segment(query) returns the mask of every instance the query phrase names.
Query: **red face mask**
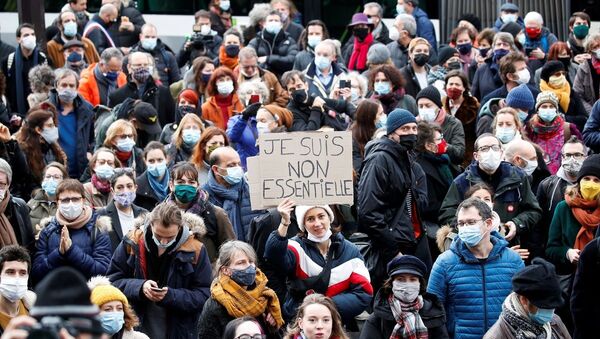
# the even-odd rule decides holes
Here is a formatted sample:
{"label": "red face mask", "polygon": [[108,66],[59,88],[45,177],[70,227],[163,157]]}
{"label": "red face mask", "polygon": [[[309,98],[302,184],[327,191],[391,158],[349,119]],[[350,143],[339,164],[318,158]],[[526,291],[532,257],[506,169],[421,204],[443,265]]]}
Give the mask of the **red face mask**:
{"label": "red face mask", "polygon": [[541,28],[538,29],[534,28],[526,28],[526,34],[532,39],[534,39],[538,37],[541,33]]}
{"label": "red face mask", "polygon": [[445,139],[441,139],[443,140],[437,145],[438,149],[437,150],[436,155],[442,155],[446,153],[448,144],[447,143]]}
{"label": "red face mask", "polygon": [[463,93],[463,91],[457,88],[448,88],[446,91],[447,95],[450,99],[455,100],[459,98]]}

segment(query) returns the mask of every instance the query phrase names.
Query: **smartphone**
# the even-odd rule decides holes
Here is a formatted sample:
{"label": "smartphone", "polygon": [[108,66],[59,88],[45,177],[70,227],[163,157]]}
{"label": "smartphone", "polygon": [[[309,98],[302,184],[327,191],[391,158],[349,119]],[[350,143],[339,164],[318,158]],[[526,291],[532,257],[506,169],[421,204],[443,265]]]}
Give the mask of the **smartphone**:
{"label": "smartphone", "polygon": [[535,49],[533,48],[525,48],[525,52],[527,56],[530,56],[531,54]]}
{"label": "smartphone", "polygon": [[256,94],[252,94],[254,95],[251,95],[249,102],[249,104],[252,104],[260,102],[260,96]]}
{"label": "smartphone", "polygon": [[345,88],[346,88],[347,81],[345,80],[340,80],[339,83],[339,87],[340,89]]}
{"label": "smartphone", "polygon": [[152,287],[151,286],[151,290],[155,292],[163,292],[164,290],[164,288]]}

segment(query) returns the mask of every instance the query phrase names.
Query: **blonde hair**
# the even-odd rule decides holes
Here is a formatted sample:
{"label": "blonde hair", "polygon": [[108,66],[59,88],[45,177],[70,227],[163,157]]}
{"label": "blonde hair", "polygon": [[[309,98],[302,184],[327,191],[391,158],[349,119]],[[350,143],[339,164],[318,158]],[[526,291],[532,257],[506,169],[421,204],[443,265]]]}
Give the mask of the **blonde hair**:
{"label": "blonde hair", "polygon": [[113,143],[115,138],[119,135],[124,133],[127,128],[131,129],[133,136],[134,141],[137,141],[137,132],[134,126],[129,120],[120,119],[113,122],[109,127],[106,133],[106,136],[104,141],[103,146],[113,149],[115,146]]}
{"label": "blonde hair", "polygon": [[498,116],[498,115],[503,114],[508,114],[513,116],[513,119],[518,133],[522,133],[521,132],[523,126],[518,116],[518,112],[514,108],[508,107],[504,107],[497,111],[493,121],[492,124],[493,132],[495,135]]}
{"label": "blonde hair", "polygon": [[183,132],[183,126],[190,122],[197,124],[200,130],[201,134],[204,130],[204,125],[201,119],[196,114],[192,113],[187,113],[181,120],[178,127],[173,134],[172,141],[178,149],[182,146],[183,142],[182,136]]}
{"label": "blonde hair", "polygon": [[245,254],[252,263],[256,263],[256,254],[253,248],[249,244],[242,241],[234,240],[223,243],[219,249],[219,254],[218,259],[216,264],[217,270],[217,274],[225,267],[229,266],[231,263],[234,255],[238,252]]}

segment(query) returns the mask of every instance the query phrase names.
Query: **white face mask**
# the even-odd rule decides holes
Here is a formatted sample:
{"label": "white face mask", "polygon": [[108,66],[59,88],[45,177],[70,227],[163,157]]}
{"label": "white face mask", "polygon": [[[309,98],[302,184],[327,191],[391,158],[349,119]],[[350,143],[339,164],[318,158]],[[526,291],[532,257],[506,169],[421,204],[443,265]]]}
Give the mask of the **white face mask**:
{"label": "white face mask", "polygon": [[593,51],[593,52],[596,58],[599,59],[600,59],[600,48]]}
{"label": "white face mask", "polygon": [[420,116],[422,120],[429,122],[433,122],[437,116],[438,110],[437,108],[421,108],[417,111],[419,111],[419,116]]}
{"label": "white face mask", "polygon": [[497,152],[490,150],[484,153],[479,153],[478,158],[479,156],[479,164],[480,168],[486,171],[491,172],[495,172],[498,168],[501,162],[501,152]]}
{"label": "white face mask", "polygon": [[200,34],[203,35],[207,35],[211,33],[211,26],[209,25],[202,25],[200,30]]}
{"label": "white face mask", "polygon": [[2,276],[0,279],[0,293],[7,299],[13,303],[23,298],[28,289],[28,277],[18,277]]}
{"label": "white face mask", "polygon": [[317,237],[313,235],[309,232],[307,230],[308,236],[307,234],[307,239],[316,243],[321,243],[327,241],[331,237],[332,233],[331,229],[328,229],[323,237]]}
{"label": "white face mask", "polygon": [[516,14],[508,13],[501,15],[501,17],[503,22],[506,23],[512,22],[516,22],[518,18]]}
{"label": "white face mask", "polygon": [[270,131],[269,127],[269,123],[265,122],[257,122],[257,128],[258,134],[260,134],[269,133]]}
{"label": "white face mask", "polygon": [[537,167],[538,165],[537,159],[532,161],[525,159],[521,159],[524,160],[526,162],[526,166],[521,170],[525,171],[528,176],[531,176]]}
{"label": "white face mask", "polygon": [[520,78],[515,81],[519,84],[525,84],[529,83],[530,79],[530,73],[528,69],[526,68],[522,70],[517,72],[518,77]]}
{"label": "white face mask", "polygon": [[29,50],[33,50],[36,46],[36,37],[32,35],[30,36],[29,36],[22,38],[21,43],[23,47]]}
{"label": "white face mask", "polygon": [[61,204],[59,209],[61,214],[68,220],[74,220],[81,215],[83,207],[82,203],[77,203],[71,202],[67,204]]}
{"label": "white face mask", "polygon": [[392,289],[395,297],[396,298],[405,303],[411,303],[415,301],[419,295],[420,287],[420,282],[402,282],[394,280]]}

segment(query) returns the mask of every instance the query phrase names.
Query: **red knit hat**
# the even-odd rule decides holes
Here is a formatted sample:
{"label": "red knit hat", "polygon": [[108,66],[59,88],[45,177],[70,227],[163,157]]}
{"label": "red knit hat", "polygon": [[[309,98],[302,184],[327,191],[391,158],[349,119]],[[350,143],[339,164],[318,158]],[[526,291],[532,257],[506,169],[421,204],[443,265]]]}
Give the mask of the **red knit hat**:
{"label": "red knit hat", "polygon": [[178,97],[178,101],[182,98],[189,102],[194,104],[197,105],[199,100],[198,96],[194,90],[190,89],[186,89],[181,91]]}

